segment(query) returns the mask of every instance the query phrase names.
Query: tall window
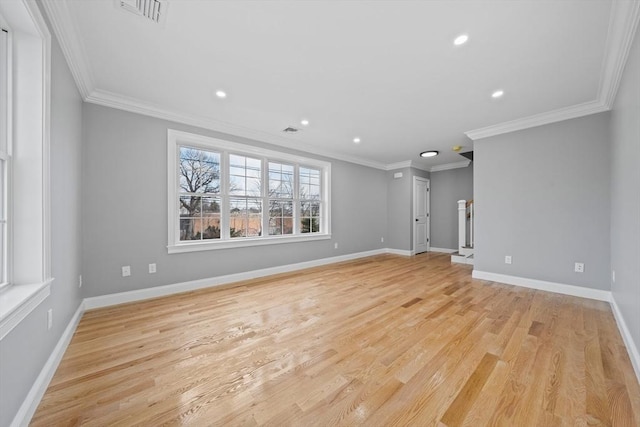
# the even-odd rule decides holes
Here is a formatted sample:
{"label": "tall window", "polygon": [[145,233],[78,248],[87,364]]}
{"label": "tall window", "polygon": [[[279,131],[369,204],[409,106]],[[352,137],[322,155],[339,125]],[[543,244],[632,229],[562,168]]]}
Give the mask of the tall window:
{"label": "tall window", "polygon": [[0,290],[8,285],[7,268],[8,262],[7,257],[9,246],[8,220],[9,184],[9,174],[11,163],[11,135],[9,113],[10,115],[10,95],[9,91],[10,85],[8,37],[8,32],[3,29],[0,32]]}
{"label": "tall window", "polygon": [[277,162],[269,162],[269,235],[290,235],[294,233],[294,166]]}
{"label": "tall window", "polygon": [[232,154],[229,154],[229,183],[228,192],[230,196],[229,201],[229,228],[230,238],[245,237],[257,237],[262,235],[262,163],[260,159]]}
{"label": "tall window", "polygon": [[213,152],[189,147],[180,147],[179,156],[180,156],[179,179],[180,240],[186,241],[193,240],[199,240],[220,239],[220,153]]}
{"label": "tall window", "polygon": [[186,133],[168,130],[169,178],[169,253],[180,252],[326,238],[330,238],[329,205],[330,163]]}

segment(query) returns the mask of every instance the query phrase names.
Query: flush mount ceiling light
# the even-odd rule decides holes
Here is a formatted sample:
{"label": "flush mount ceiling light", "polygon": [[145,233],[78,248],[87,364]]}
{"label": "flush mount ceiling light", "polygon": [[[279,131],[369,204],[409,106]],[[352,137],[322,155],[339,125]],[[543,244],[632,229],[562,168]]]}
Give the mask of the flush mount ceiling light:
{"label": "flush mount ceiling light", "polygon": [[227,96],[226,92],[221,90],[217,90],[215,93],[215,95],[219,98],[223,99],[227,97]]}
{"label": "flush mount ceiling light", "polygon": [[497,90],[491,94],[492,98],[496,99],[502,97],[504,95],[504,91],[502,90]]}
{"label": "flush mount ceiling light", "polygon": [[454,39],[454,45],[459,46],[464,44],[468,41],[468,37],[469,38],[467,34],[462,34],[460,35]]}
{"label": "flush mount ceiling light", "polygon": [[309,120],[305,119],[302,119],[300,123],[304,126],[310,125],[309,124]]}
{"label": "flush mount ceiling light", "polygon": [[361,141],[362,140],[358,137],[355,137],[353,140],[353,141],[355,144],[359,144]]}
{"label": "flush mount ceiling light", "polygon": [[425,151],[420,153],[420,157],[426,158],[438,156],[439,152],[434,150],[428,150],[430,151]]}

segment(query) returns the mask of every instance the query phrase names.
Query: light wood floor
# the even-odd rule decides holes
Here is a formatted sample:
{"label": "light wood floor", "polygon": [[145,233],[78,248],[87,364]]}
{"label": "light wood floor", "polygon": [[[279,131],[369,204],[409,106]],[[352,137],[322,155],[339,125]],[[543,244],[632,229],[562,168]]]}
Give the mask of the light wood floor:
{"label": "light wood floor", "polygon": [[446,425],[562,426],[590,425],[640,426],[640,389],[608,304],[472,279],[470,265],[451,265],[446,255],[425,254],[413,257],[385,255],[242,283],[238,287],[196,292],[86,312],[31,424],[35,426],[82,425],[108,426],[213,425],[333,426]]}

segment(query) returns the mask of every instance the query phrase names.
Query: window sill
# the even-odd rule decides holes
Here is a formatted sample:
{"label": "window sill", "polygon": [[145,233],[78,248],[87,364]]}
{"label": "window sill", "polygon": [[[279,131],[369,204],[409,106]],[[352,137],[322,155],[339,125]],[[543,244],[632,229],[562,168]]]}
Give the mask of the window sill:
{"label": "window sill", "polygon": [[12,285],[0,292],[0,341],[42,302],[50,295],[50,286],[53,279],[50,279],[42,283],[23,285]]}
{"label": "window sill", "polygon": [[237,240],[208,242],[188,243],[182,243],[168,246],[168,254],[223,249],[257,246],[280,244],[286,243],[303,242],[331,239],[331,234],[315,234],[313,235],[302,235],[285,237],[279,236],[256,238],[242,238]]}

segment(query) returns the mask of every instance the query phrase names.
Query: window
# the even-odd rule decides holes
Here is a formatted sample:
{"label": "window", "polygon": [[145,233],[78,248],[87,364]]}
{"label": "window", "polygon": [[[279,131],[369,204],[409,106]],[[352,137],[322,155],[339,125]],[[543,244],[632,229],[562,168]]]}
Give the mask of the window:
{"label": "window", "polygon": [[173,130],[168,130],[169,207],[168,248],[170,253],[289,242],[330,238],[330,164],[326,162]]}
{"label": "window", "polygon": [[9,181],[11,162],[11,132],[9,124],[10,122],[10,96],[9,89],[11,86],[9,68],[9,52],[8,31],[2,28],[0,31],[0,290],[6,287],[9,282],[7,268],[8,264],[9,242],[8,240],[9,236],[8,207],[10,198],[9,188],[10,190]]}
{"label": "window", "polygon": [[2,286],[0,309],[0,341],[51,294],[50,236],[49,117],[51,35],[37,3],[31,2],[11,2],[12,7],[1,7],[0,27],[8,31],[0,31],[0,250]]}

